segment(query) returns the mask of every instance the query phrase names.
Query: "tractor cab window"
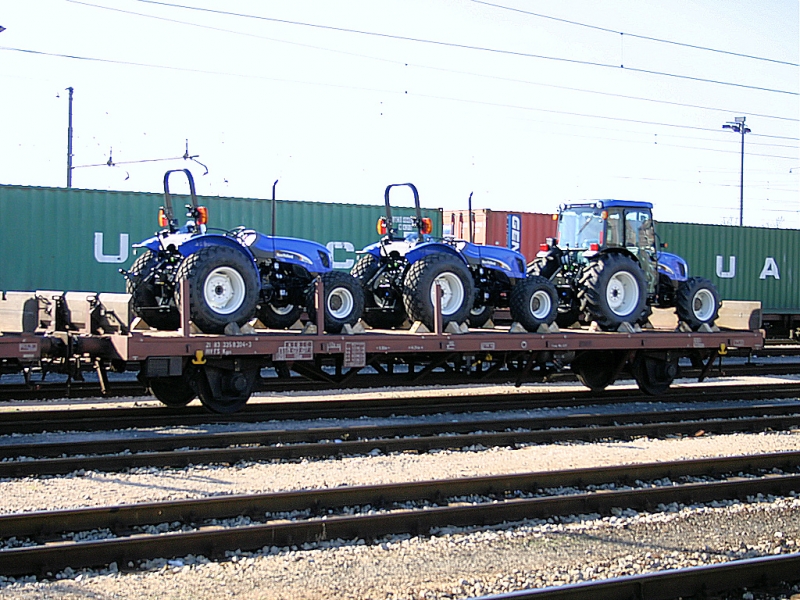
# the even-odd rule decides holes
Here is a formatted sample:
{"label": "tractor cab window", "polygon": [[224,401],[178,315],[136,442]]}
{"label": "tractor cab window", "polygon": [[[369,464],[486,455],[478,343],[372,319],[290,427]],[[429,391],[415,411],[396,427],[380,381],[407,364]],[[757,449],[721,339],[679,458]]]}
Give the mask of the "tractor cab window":
{"label": "tractor cab window", "polygon": [[606,226],[607,235],[606,245],[610,247],[617,247],[622,246],[623,234],[623,226],[622,216],[619,211],[609,211]]}
{"label": "tractor cab window", "polygon": [[602,244],[604,221],[600,213],[593,207],[571,207],[562,211],[559,222],[559,246],[565,248],[580,248],[589,249],[591,243]]}
{"label": "tractor cab window", "polygon": [[625,214],[625,245],[630,248],[652,248],[654,244],[654,231],[652,217],[649,210],[628,210]]}

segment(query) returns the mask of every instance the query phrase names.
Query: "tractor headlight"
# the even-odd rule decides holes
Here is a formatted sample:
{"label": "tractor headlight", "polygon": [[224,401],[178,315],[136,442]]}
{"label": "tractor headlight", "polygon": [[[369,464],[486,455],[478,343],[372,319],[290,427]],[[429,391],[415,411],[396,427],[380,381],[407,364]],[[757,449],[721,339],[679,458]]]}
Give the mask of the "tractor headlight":
{"label": "tractor headlight", "polygon": [[320,250],[318,252],[320,259],[321,262],[325,268],[330,268],[330,258],[328,253]]}

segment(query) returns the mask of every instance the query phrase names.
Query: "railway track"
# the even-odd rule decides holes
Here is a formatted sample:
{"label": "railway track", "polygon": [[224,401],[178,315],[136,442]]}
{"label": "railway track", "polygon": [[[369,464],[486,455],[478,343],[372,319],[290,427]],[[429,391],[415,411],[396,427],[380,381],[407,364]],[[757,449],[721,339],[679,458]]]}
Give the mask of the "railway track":
{"label": "railway track", "polygon": [[[295,401],[290,399],[255,398],[240,412],[227,415],[211,415],[200,406],[190,406],[177,409],[164,406],[69,408],[4,411],[0,412],[0,435],[27,434],[49,431],[92,431],[107,430],[112,422],[115,429],[126,429],[177,426],[191,426],[212,423],[250,423],[298,419],[385,417],[396,415],[416,416],[443,413],[455,413],[605,405],[641,402],[652,403],[655,399],[636,390],[611,389],[598,393],[581,388],[560,391],[517,393],[473,393],[469,395],[453,395],[440,391],[397,398],[382,398],[377,394],[350,400],[304,399]],[[800,382],[752,385],[711,385],[675,387],[660,398],[673,403],[695,403],[699,401],[732,400],[763,400],[800,397]]]}
{"label": "railway track", "polygon": [[68,438],[61,442],[0,444],[0,477],[17,477],[66,474],[80,469],[109,472],[141,467],[166,467],[179,468],[200,464],[231,464],[243,461],[285,460],[375,453],[424,452],[436,449],[457,449],[474,446],[490,447],[574,441],[589,441],[706,433],[782,430],[800,427],[800,402],[627,413],[562,415],[555,417],[544,417],[491,419],[486,418],[440,422],[406,422],[390,425],[331,427],[314,427],[303,429],[279,429],[270,424],[258,430],[217,433],[157,435],[77,441]]}
{"label": "railway track", "polygon": [[322,489],[266,494],[217,496],[189,500],[26,513],[0,516],[0,528],[5,544],[0,553],[0,575],[15,576],[31,574],[49,577],[67,567],[74,569],[115,564],[119,569],[136,568],[138,561],[154,557],[169,558],[191,554],[215,558],[233,550],[256,551],[266,547],[280,547],[338,539],[374,539],[395,534],[427,535],[441,527],[470,527],[585,513],[611,514],[612,509],[626,508],[644,510],[673,503],[687,504],[747,498],[759,494],[785,495],[800,488],[800,451],[750,456],[728,457],[586,469],[384,485]]}
{"label": "railway track", "polygon": [[[15,400],[39,400],[69,398],[95,398],[140,397],[149,395],[146,387],[132,376],[113,377],[108,383],[94,380],[80,381],[63,381],[47,382],[33,379],[28,383],[0,383],[0,402]],[[707,376],[751,376],[800,374],[800,362],[774,362],[779,357],[794,357],[800,355],[800,347],[773,346],[759,350],[758,362],[765,358],[773,362],[726,363],[722,366],[714,365]],[[255,388],[256,392],[310,391],[331,389],[332,383],[311,380],[298,376],[283,378],[272,376],[260,378]],[[360,388],[379,387],[386,384],[385,377],[379,374],[355,376],[347,382],[347,388]],[[576,381],[575,376],[568,370],[559,373],[531,374],[530,381]],[[494,379],[482,379],[479,383],[512,383],[516,376],[501,372]],[[451,376],[443,372],[437,382],[444,384],[454,384],[463,383],[463,375]],[[399,376],[392,379],[392,385],[412,387],[418,383],[412,378],[405,380]],[[699,377],[701,370],[694,368],[683,368],[680,376],[694,378]]]}
{"label": "railway track", "polygon": [[[481,600],[617,600],[621,598],[634,598],[638,600],[670,600],[682,598],[705,598],[725,592],[739,592],[726,598],[742,598],[748,592],[770,590],[780,586],[786,592],[790,584],[800,580],[800,554],[783,555],[733,561],[727,563],[673,570],[549,588],[524,590],[506,594],[487,596]],[[775,593],[763,597],[776,598]]]}

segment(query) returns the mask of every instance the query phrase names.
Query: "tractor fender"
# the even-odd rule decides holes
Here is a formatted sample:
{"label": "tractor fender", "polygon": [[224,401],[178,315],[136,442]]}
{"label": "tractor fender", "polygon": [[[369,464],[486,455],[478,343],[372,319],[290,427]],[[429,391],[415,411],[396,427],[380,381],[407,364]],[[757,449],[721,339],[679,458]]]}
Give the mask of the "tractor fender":
{"label": "tractor fender", "polygon": [[467,261],[461,253],[451,246],[447,244],[436,242],[429,242],[420,244],[409,250],[405,255],[406,260],[408,261],[409,265],[414,263],[425,257],[432,255],[448,254],[453,256],[466,265]]}
{"label": "tractor fender", "polygon": [[658,262],[658,272],[664,275],[673,282],[682,282],[687,280],[689,276],[688,264],[681,256],[666,252],[659,252],[657,256]]}
{"label": "tractor fender", "polygon": [[464,242],[458,242],[458,249],[464,256],[469,264],[477,265],[487,269],[501,272],[511,279],[524,279],[526,275],[526,264],[524,256],[517,252],[506,247],[485,246]]}
{"label": "tractor fender", "polygon": [[221,246],[231,248],[243,254],[252,266],[255,273],[257,281],[261,281],[260,274],[255,260],[252,253],[248,249],[235,239],[228,236],[217,234],[206,234],[192,237],[177,247],[182,256],[186,257],[197,252],[203,248],[215,246]]}

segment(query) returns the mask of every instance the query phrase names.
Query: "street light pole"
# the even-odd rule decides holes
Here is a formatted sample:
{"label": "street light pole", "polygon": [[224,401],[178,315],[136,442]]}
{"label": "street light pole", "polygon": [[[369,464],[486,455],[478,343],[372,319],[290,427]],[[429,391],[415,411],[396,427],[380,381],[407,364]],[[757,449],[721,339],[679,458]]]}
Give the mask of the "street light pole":
{"label": "street light pole", "polygon": [[740,197],[739,226],[743,226],[743,185],[744,163],[744,135],[752,130],[745,125],[746,117],[742,117],[736,117],[734,122],[729,122],[723,125],[723,129],[729,129],[736,133],[741,133],[741,155],[740,178]]}

